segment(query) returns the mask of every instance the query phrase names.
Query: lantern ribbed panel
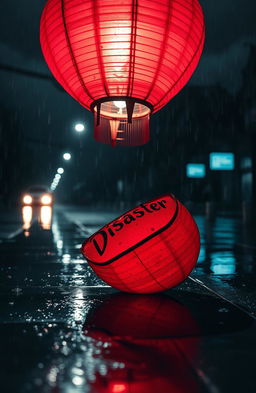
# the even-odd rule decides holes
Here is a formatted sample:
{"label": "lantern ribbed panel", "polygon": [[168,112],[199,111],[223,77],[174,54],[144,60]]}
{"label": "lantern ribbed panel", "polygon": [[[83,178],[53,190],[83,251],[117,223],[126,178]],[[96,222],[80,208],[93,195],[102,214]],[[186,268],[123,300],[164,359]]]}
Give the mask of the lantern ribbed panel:
{"label": "lantern ribbed panel", "polygon": [[54,76],[69,94],[87,108],[96,100],[106,97],[131,97],[143,100],[153,105],[155,112],[164,106],[171,98],[177,94],[190,78],[197,65],[202,52],[204,41],[204,20],[199,0],[48,0],[41,18],[40,37],[43,54]]}

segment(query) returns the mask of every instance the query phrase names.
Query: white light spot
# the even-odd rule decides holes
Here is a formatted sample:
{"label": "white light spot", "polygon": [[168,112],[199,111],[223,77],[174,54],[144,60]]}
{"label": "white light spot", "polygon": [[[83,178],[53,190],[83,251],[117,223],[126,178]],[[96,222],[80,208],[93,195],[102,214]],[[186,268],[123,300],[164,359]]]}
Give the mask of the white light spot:
{"label": "white light spot", "polygon": [[78,132],[83,132],[85,128],[85,126],[81,123],[77,123],[75,126],[75,130]]}
{"label": "white light spot", "polygon": [[64,161],[65,159],[67,161],[71,159],[71,154],[67,152],[63,154]]}
{"label": "white light spot", "polygon": [[85,379],[80,376],[74,376],[72,379],[72,381],[74,385],[79,386],[83,385],[84,381],[84,380]]}
{"label": "white light spot", "polygon": [[126,107],[126,102],[124,101],[114,101],[114,104],[117,108],[122,109]]}

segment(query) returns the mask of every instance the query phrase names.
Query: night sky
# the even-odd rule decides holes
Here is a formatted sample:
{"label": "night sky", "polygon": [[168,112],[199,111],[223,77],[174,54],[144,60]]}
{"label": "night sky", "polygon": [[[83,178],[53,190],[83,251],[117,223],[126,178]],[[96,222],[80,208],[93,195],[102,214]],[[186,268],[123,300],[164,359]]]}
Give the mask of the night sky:
{"label": "night sky", "polygon": [[[39,20],[45,1],[41,0],[1,0],[0,11],[0,36],[1,58],[0,63],[1,105],[5,120],[4,127],[17,128],[13,135],[19,135],[19,139],[12,142],[17,144],[17,151],[19,152],[18,143],[22,142],[23,149],[18,160],[23,160],[22,154],[26,155],[27,165],[34,168],[26,177],[26,169],[21,174],[21,180],[17,184],[17,194],[21,191],[20,188],[28,186],[32,183],[49,184],[57,167],[63,164],[61,156],[64,151],[70,151],[75,157],[67,166],[66,176],[59,190],[64,194],[69,189],[78,189],[81,185],[89,190],[94,181],[103,187],[97,191],[101,193],[108,187],[107,180],[115,182],[127,172],[131,180],[136,173],[146,174],[147,168],[138,171],[138,166],[143,167],[146,154],[153,167],[158,167],[158,145],[164,137],[159,131],[146,148],[136,148],[124,157],[124,150],[118,152],[107,146],[103,146],[95,142],[92,135],[92,115],[75,101],[53,80],[41,53],[39,39]],[[206,42],[204,52],[198,68],[185,90],[194,87],[221,86],[228,95],[236,95],[241,87],[243,70],[247,64],[250,51],[250,44],[256,44],[256,27],[255,23],[256,5],[255,0],[221,0],[217,1],[201,0],[206,20]],[[182,92],[163,110],[163,114],[154,115],[162,122],[169,111],[180,101],[186,92]],[[78,120],[86,123],[86,133],[79,135],[74,132],[73,127]],[[156,152],[154,159],[150,160],[151,150]],[[29,73],[22,75],[22,70]],[[173,164],[169,159],[171,169]],[[13,164],[19,166],[19,161]],[[19,172],[18,168],[12,170]],[[97,178],[99,172],[101,177]]]}

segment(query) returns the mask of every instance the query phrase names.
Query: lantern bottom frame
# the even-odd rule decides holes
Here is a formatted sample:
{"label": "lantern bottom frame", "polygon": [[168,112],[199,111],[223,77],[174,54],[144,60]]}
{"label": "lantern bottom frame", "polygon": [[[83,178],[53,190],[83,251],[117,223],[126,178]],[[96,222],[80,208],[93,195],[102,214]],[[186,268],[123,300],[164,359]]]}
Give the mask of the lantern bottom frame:
{"label": "lantern bottom frame", "polygon": [[150,133],[149,124],[150,116],[153,110],[153,106],[149,103],[143,100],[130,97],[120,96],[115,96],[113,97],[105,97],[96,101],[91,105],[91,109],[94,114],[94,136],[97,141],[105,144],[109,144],[113,147],[118,146],[137,146],[142,145],[148,142],[150,138]]}

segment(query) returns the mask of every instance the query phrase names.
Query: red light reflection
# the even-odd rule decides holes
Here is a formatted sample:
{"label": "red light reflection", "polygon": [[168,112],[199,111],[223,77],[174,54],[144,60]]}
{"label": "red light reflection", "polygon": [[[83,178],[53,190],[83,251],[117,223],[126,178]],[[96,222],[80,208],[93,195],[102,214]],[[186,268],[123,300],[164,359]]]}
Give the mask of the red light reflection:
{"label": "red light reflection", "polygon": [[112,383],[114,384],[110,384],[110,391],[113,393],[124,393],[128,392],[128,385],[123,383]]}
{"label": "red light reflection", "polygon": [[89,314],[88,319],[84,327],[84,334],[95,339],[99,342],[108,343],[107,349],[100,355],[108,366],[111,361],[123,366],[113,368],[109,367],[106,375],[96,375],[96,380],[93,386],[95,392],[102,393],[200,393],[198,383],[190,364],[194,364],[198,351],[198,341],[199,329],[188,308],[165,295],[157,295],[139,296],[124,294],[116,294],[103,302],[99,307]]}

